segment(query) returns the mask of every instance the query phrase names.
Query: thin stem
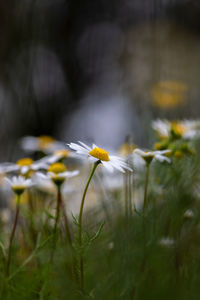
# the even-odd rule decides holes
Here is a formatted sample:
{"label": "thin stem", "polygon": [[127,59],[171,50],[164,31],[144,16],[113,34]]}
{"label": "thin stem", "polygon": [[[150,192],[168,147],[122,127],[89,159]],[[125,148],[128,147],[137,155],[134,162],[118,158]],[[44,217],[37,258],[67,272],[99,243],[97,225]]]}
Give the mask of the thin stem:
{"label": "thin stem", "polygon": [[128,172],[128,180],[129,194],[128,192],[129,196],[129,213],[131,217],[132,215],[132,188],[131,181],[132,177],[131,179],[132,175],[131,172]]}
{"label": "thin stem", "polygon": [[54,259],[54,255],[56,246],[57,238],[57,229],[60,216],[60,203],[61,199],[60,186],[58,186],[57,193],[57,199],[56,214],[54,226],[53,233],[53,242],[51,255],[50,259],[50,263],[52,264]]}
{"label": "thin stem", "polygon": [[95,162],[92,170],[89,177],[84,190],[81,202],[80,210],[79,215],[79,220],[78,218],[79,224],[79,237],[80,255],[80,285],[82,292],[84,289],[84,265],[83,261],[82,244],[82,219],[84,204],[87,191],[91,180],[100,161],[96,161],[98,162]]}
{"label": "thin stem", "polygon": [[125,194],[124,192],[125,202],[125,215],[127,219],[128,216],[128,179],[127,181],[128,176],[126,172],[124,175],[124,186]]}
{"label": "thin stem", "polygon": [[73,243],[73,239],[70,228],[69,223],[69,222],[66,211],[65,206],[65,205],[62,198],[61,190],[58,185],[57,187],[58,191],[59,198],[60,196],[60,201],[59,201],[63,214],[64,222],[65,224],[65,228],[67,239],[69,243],[71,253],[72,257],[72,273],[75,278],[76,282],[78,282],[78,275],[76,269],[77,271],[77,267],[76,258],[74,252]]}
{"label": "thin stem", "polygon": [[17,194],[17,199],[16,210],[14,222],[10,238],[9,243],[8,253],[8,257],[6,266],[5,271],[5,277],[9,277],[9,269],[11,261],[11,255],[12,245],[16,229],[19,213],[20,203],[20,194]]}
{"label": "thin stem", "polygon": [[72,248],[72,237],[70,229],[69,224],[68,218],[65,210],[65,206],[63,201],[62,199],[61,190],[59,186],[57,186],[58,197],[60,198],[59,202],[63,213],[64,222],[65,224],[65,228],[67,235],[68,240],[71,248]]}
{"label": "thin stem", "polygon": [[146,173],[145,182],[144,195],[143,210],[143,214],[144,216],[147,204],[147,192],[148,188],[149,174],[149,170],[150,164],[148,163],[146,163]]}

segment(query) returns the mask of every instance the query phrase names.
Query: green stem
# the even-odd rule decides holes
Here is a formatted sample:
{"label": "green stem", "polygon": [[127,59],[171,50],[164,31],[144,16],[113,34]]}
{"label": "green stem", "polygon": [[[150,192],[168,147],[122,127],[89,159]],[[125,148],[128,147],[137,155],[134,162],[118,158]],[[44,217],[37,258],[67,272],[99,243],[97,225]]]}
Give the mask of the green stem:
{"label": "green stem", "polygon": [[59,201],[63,214],[64,221],[65,225],[65,228],[66,232],[70,247],[72,248],[72,237],[69,224],[68,218],[65,210],[65,206],[63,201],[62,199],[61,190],[59,186],[57,186],[57,190],[59,195],[60,201]]}
{"label": "green stem", "polygon": [[148,188],[149,174],[149,170],[150,164],[148,163],[146,163],[146,173],[145,182],[144,195],[143,210],[143,214],[144,216],[147,204],[147,192]]}
{"label": "green stem", "polygon": [[79,220],[78,218],[79,224],[79,233],[78,238],[79,236],[80,255],[80,286],[82,291],[84,291],[84,265],[83,261],[82,244],[82,219],[84,204],[87,191],[91,180],[100,161],[96,161],[98,162],[95,162],[92,170],[89,177],[84,190],[81,202],[80,210],[79,215]]}
{"label": "green stem", "polygon": [[124,176],[124,187],[125,191],[124,195],[125,199],[125,215],[127,219],[128,216],[128,179],[127,181],[128,177],[127,173],[125,173]]}
{"label": "green stem", "polygon": [[56,214],[54,226],[53,233],[53,242],[51,255],[50,259],[50,263],[52,264],[54,259],[54,255],[56,246],[57,238],[57,229],[60,216],[60,209],[61,203],[60,205],[61,199],[60,186],[58,186],[57,191],[57,199]]}
{"label": "green stem", "polygon": [[129,213],[131,217],[132,215],[132,190],[131,179],[132,181],[131,175],[132,175],[129,171],[128,173],[128,180],[129,194]]}
{"label": "green stem", "polygon": [[12,245],[16,229],[19,213],[20,203],[20,194],[17,194],[17,199],[16,210],[14,222],[10,238],[9,243],[8,253],[8,257],[5,270],[5,276],[6,278],[9,277],[9,269],[11,261],[11,255]]}

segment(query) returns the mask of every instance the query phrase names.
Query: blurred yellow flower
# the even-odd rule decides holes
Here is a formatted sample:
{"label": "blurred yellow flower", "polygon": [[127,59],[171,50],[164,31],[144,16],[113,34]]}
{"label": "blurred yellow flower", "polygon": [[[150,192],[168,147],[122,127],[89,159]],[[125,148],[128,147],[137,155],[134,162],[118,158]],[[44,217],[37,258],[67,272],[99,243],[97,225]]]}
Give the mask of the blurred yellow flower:
{"label": "blurred yellow flower", "polygon": [[48,149],[50,145],[56,141],[53,137],[45,135],[41,135],[43,136],[39,136],[38,139],[38,143],[40,148],[46,150],[44,149]]}
{"label": "blurred yellow flower", "polygon": [[177,81],[167,80],[165,81],[161,81],[155,84],[152,89],[151,91],[151,95],[153,103],[158,107],[162,109],[165,109],[174,108],[178,106],[184,102],[185,98],[185,94],[187,90],[188,89],[186,85],[180,81]]}
{"label": "blurred yellow flower", "polygon": [[17,165],[21,167],[26,166],[30,166],[35,162],[30,158],[23,158],[17,161]]}
{"label": "blurred yellow flower", "polygon": [[60,163],[55,163],[50,166],[49,167],[48,172],[53,172],[51,173],[58,174],[64,172],[68,171],[67,170],[66,166],[64,164]]}
{"label": "blurred yellow flower", "polygon": [[123,144],[122,144],[119,150],[119,153],[124,157],[128,156],[128,155],[132,154],[132,152],[136,149],[136,145],[135,144],[125,143]]}

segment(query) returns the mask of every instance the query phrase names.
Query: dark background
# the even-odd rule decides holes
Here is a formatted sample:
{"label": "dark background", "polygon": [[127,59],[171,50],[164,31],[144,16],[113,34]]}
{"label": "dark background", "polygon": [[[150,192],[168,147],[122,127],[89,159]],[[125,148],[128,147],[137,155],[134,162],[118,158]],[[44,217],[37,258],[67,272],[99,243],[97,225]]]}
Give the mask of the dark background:
{"label": "dark background", "polygon": [[[198,118],[199,108],[199,92],[200,30],[200,1],[172,0],[155,1],[151,0],[69,0],[9,0],[0,2],[0,117],[0,125],[1,160],[12,160],[19,151],[18,139],[25,135],[33,135],[48,134],[67,142],[82,139],[108,145],[116,148],[122,143],[126,135],[130,134],[136,142],[142,145],[147,145],[151,119],[157,117],[180,118],[191,117]],[[170,107],[160,107],[151,101],[151,90],[153,85],[163,80],[168,80],[182,82],[186,87],[181,104]]]}

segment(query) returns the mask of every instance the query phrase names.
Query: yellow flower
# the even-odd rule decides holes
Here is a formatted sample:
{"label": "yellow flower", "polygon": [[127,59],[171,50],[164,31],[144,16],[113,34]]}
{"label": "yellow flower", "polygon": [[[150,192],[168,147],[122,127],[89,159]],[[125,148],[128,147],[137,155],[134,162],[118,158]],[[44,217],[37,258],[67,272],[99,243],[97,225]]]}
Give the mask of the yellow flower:
{"label": "yellow flower", "polygon": [[40,148],[45,150],[49,148],[49,144],[50,145],[56,141],[53,137],[45,135],[41,135],[43,136],[39,136],[38,139],[38,144]]}
{"label": "yellow flower", "polygon": [[66,171],[67,171],[67,169],[65,165],[61,163],[56,163],[52,164],[50,167],[49,165],[48,171],[53,173],[56,174],[62,173]]}
{"label": "yellow flower", "polygon": [[162,109],[168,109],[176,107],[183,103],[185,99],[185,94],[187,90],[187,86],[183,83],[179,81],[175,81],[168,80],[164,81],[161,81],[155,84],[151,91],[152,100],[154,104],[158,107]]}
{"label": "yellow flower", "polygon": [[17,165],[21,167],[26,166],[31,166],[32,165],[34,161],[30,158],[25,158],[21,159],[17,161]]}

